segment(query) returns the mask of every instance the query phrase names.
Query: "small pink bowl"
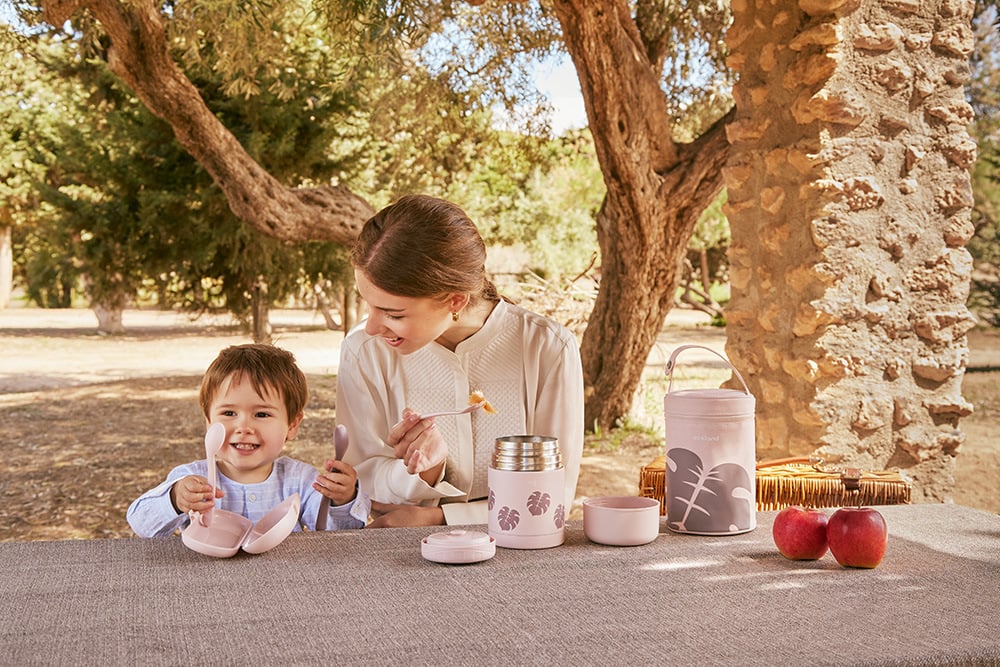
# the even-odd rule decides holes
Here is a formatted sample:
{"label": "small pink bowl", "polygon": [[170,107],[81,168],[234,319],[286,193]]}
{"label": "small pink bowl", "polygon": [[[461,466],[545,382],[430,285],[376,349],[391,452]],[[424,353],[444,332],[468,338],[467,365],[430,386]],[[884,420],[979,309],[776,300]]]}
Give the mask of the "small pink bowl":
{"label": "small pink bowl", "polygon": [[648,543],[656,539],[659,532],[659,500],[652,498],[635,496],[592,497],[583,502],[584,530],[586,537],[596,543],[617,546],[634,546]]}

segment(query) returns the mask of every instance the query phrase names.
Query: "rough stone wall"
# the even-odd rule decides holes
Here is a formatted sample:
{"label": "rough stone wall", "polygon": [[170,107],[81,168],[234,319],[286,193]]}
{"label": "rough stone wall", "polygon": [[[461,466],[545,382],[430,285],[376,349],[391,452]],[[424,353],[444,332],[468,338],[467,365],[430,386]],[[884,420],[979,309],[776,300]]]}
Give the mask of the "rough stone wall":
{"label": "rough stone wall", "polygon": [[732,0],[734,23],[727,35],[731,66],[740,74],[735,93],[738,116],[728,129],[733,152],[726,172],[732,240],[730,255],[733,294],[727,313],[727,355],[744,374],[757,400],[758,459],[817,453],[829,461],[843,461],[871,469],[900,468],[913,479],[915,500],[948,500],[953,487],[954,458],[963,440],[958,421],[973,410],[960,394],[968,356],[966,335],[975,320],[965,306],[973,261],[964,246],[972,234],[970,169],[977,150],[966,129],[973,114],[963,95],[972,43],[972,0]]}

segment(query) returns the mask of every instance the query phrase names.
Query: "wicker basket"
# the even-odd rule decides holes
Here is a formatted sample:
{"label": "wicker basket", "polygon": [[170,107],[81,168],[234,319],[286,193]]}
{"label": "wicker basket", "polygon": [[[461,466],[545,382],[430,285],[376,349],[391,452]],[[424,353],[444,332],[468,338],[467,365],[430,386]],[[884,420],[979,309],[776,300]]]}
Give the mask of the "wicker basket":
{"label": "wicker basket", "polygon": [[[758,463],[756,473],[756,510],[777,510],[792,505],[819,507],[838,507],[846,505],[876,505],[909,504],[911,497],[912,483],[897,471],[872,471],[831,466],[814,459],[804,458],[791,458]],[[665,456],[659,456],[640,470],[639,495],[660,500],[660,515],[666,514],[665,495]]]}

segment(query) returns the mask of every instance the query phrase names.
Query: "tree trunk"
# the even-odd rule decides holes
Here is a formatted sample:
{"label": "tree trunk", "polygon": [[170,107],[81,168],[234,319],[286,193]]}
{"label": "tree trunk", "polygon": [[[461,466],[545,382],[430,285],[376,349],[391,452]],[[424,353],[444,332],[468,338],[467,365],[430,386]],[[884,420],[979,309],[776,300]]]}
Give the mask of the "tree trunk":
{"label": "tree trunk", "polygon": [[124,306],[120,304],[96,303],[91,307],[98,321],[98,332],[107,335],[118,335],[124,333],[125,330],[122,318]]}
{"label": "tree trunk", "polygon": [[12,227],[4,226],[0,228],[0,310],[4,309],[9,305],[12,293],[13,277]]}
{"label": "tree trunk", "polygon": [[355,290],[348,288],[342,288],[342,294],[343,316],[343,330],[346,335],[355,325],[363,315],[364,307],[364,302]]}
{"label": "tree trunk", "polygon": [[601,252],[600,288],[580,346],[585,376],[585,416],[587,428],[615,426],[628,413],[649,354],[673,304],[679,266],[699,215],[722,187],[721,170],[729,150],[724,132],[725,118],[692,144],[674,144],[657,67],[650,62],[625,0],[596,3],[589,0],[567,0],[553,5],[562,27],[565,43],[578,72],[588,119],[608,193],[597,218],[597,234]]}
{"label": "tree trunk", "polygon": [[326,288],[330,285],[330,281],[324,279],[313,284],[313,289],[314,297],[316,300],[316,306],[324,318],[325,324],[327,329],[333,331],[339,330],[341,326],[336,320],[333,314],[326,292]]}
{"label": "tree trunk", "polygon": [[95,16],[109,36],[108,64],[112,71],[127,83],[150,111],[170,124],[178,141],[209,173],[225,194],[234,214],[266,235],[288,240],[330,240],[350,245],[357,236],[363,223],[375,213],[371,205],[341,185],[307,188],[291,188],[284,186],[257,164],[230,132],[204,103],[199,92],[172,59],[167,43],[159,3],[149,0],[122,2],[118,0],[50,0],[42,3],[44,19],[52,25],[60,26],[79,9],[87,9]]}
{"label": "tree trunk", "polygon": [[272,329],[269,319],[269,303],[268,286],[263,277],[259,276],[253,288],[252,297],[251,325],[253,342],[260,344],[272,344]]}

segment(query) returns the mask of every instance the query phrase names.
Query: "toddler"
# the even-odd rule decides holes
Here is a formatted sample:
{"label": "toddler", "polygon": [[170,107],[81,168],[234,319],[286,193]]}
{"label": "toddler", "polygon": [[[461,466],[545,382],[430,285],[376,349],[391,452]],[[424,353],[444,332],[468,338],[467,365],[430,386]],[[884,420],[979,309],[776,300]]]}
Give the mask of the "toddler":
{"label": "toddler", "polygon": [[167,536],[187,526],[189,510],[203,512],[214,506],[239,514],[256,523],[271,509],[298,491],[301,501],[299,524],[313,529],[323,498],[330,498],[327,529],[364,528],[370,511],[370,499],[359,489],[356,470],[344,461],[326,460],[325,471],[318,472],[313,466],[280,454],[286,441],[296,436],[308,398],[307,381],[291,353],[271,345],[249,344],[225,348],[207,369],[200,388],[200,402],[207,424],[220,423],[226,427],[226,439],[216,458],[219,478],[214,499],[211,495],[212,486],[207,478],[207,460],[201,460],[175,467],[164,482],[134,500],[127,512],[127,521],[139,537]]}

